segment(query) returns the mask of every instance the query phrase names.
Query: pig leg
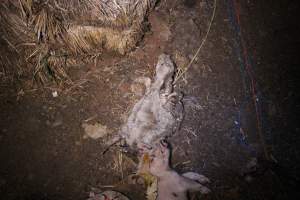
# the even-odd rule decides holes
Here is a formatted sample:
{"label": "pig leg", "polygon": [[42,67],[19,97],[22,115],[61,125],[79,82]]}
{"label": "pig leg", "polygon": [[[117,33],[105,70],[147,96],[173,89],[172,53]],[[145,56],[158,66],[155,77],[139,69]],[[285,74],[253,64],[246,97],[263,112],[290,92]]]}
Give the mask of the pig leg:
{"label": "pig leg", "polygon": [[210,189],[191,179],[189,179],[185,177],[182,176],[180,182],[182,183],[182,187],[186,190],[188,191],[195,192],[199,191],[203,194],[206,194],[210,192]]}
{"label": "pig leg", "polygon": [[182,175],[182,176],[198,182],[202,184],[209,183],[210,183],[210,180],[206,177],[203,175],[193,172],[187,172],[183,174]]}

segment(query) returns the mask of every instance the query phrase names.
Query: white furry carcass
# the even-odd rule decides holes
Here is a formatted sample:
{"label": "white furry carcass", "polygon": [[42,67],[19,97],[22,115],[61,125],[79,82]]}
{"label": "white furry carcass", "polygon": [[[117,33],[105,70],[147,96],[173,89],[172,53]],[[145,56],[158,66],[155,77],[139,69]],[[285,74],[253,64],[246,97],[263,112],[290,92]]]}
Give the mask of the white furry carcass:
{"label": "white furry carcass", "polygon": [[150,173],[158,178],[158,182],[157,187],[158,188],[156,200],[187,200],[187,192],[190,191],[194,191],[194,192],[198,191],[204,194],[208,193],[211,191],[206,187],[201,184],[210,183],[209,179],[203,175],[193,172],[188,172],[180,175],[174,170],[170,166],[170,150],[167,143],[161,142],[156,149],[152,151],[152,158],[149,169]]}
{"label": "white furry carcass", "polygon": [[180,97],[173,90],[173,78],[175,71],[174,65],[169,55],[163,54],[158,57],[158,62],[156,66],[156,76],[154,81],[151,85],[149,80],[145,79],[146,84],[146,93],[134,106],[128,118],[127,123],[122,126],[120,134],[126,141],[129,146],[137,145],[138,148],[146,147],[149,148],[155,147],[158,142],[166,137],[171,136],[174,131],[178,128],[183,115],[183,107],[180,101]]}

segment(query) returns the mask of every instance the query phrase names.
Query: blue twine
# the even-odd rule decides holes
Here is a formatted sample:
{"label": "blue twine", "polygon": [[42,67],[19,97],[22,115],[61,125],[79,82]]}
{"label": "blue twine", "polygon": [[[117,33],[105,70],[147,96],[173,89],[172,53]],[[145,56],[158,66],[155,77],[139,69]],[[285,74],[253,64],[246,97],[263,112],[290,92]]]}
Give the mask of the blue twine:
{"label": "blue twine", "polygon": [[[254,148],[250,146],[246,136],[242,131],[241,119],[243,116],[244,109],[246,105],[250,102],[251,98],[251,91],[249,91],[250,86],[251,78],[250,76],[254,77],[254,73],[252,68],[253,64],[253,58],[250,56],[242,56],[242,50],[243,46],[242,43],[241,28],[238,23],[236,18],[233,0],[227,0],[227,9],[229,21],[234,32],[234,41],[235,53],[237,56],[240,63],[240,71],[242,79],[245,95],[245,100],[241,104],[238,110],[237,114],[236,119],[234,123],[236,130],[235,136],[237,143],[247,150],[252,156],[256,156],[256,152]],[[264,132],[268,143],[271,142],[271,132],[267,125],[267,120],[266,116],[261,113],[268,113],[263,111],[262,100],[262,96],[258,89],[257,85],[255,85],[256,89],[256,97],[257,115],[258,119],[261,123],[261,127]],[[246,65],[250,66],[246,73]]]}
{"label": "blue twine", "polygon": [[252,99],[248,98],[243,101],[245,102],[242,102],[238,110],[236,118],[234,122],[235,127],[236,129],[235,134],[235,138],[236,142],[249,152],[251,156],[256,156],[256,152],[254,148],[251,146],[249,144],[247,137],[247,135],[241,131],[243,126],[242,123],[243,112],[246,106],[251,100]]}

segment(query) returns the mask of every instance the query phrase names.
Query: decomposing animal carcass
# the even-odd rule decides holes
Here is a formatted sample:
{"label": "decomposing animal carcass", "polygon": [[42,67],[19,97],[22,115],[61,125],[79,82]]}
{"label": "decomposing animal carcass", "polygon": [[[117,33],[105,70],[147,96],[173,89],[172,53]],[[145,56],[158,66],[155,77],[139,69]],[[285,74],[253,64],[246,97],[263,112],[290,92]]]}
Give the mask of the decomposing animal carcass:
{"label": "decomposing animal carcass", "polygon": [[177,173],[177,172],[170,168],[170,160],[169,162],[170,154],[170,150],[167,143],[161,141],[161,144],[153,151],[151,156],[152,158],[150,165],[150,170],[149,168],[150,173],[158,178],[158,186],[157,184],[158,191],[157,196],[157,200],[187,200],[187,191],[199,191],[204,194],[211,192],[208,188],[202,185],[209,182],[209,179],[202,175],[192,172],[188,172],[181,175]]}
{"label": "decomposing animal carcass", "polygon": [[173,78],[175,71],[174,65],[169,55],[163,54],[158,57],[158,62],[156,66],[156,76],[154,82],[151,84],[147,81],[145,94],[134,106],[129,116],[126,124],[121,128],[120,135],[125,139],[127,144],[132,147],[136,144],[138,148],[146,148],[150,149],[156,146],[157,143],[162,139],[169,136],[179,127],[183,114],[183,107],[180,101],[179,95],[173,91]]}

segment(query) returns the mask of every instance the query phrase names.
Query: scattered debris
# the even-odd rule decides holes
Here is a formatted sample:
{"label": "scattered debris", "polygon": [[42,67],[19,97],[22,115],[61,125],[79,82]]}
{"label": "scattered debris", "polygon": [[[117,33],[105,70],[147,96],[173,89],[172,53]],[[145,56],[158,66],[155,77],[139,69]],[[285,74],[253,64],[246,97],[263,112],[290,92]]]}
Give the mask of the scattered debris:
{"label": "scattered debris", "polygon": [[58,97],[58,92],[57,91],[53,91],[52,94],[52,95],[54,98]]}
{"label": "scattered debris", "polygon": [[185,67],[188,65],[189,61],[187,57],[182,53],[179,51],[177,50],[173,53],[175,54],[174,59],[174,61],[177,67],[177,73],[180,74],[180,72],[184,71]]}
{"label": "scattered debris", "polygon": [[22,88],[19,92],[18,90],[17,97],[17,101],[21,99],[20,98],[24,96],[25,94],[24,90]]}
{"label": "scattered debris", "polygon": [[96,118],[97,116],[98,115],[94,115],[84,120],[85,124],[86,123]]}
{"label": "scattered debris", "polygon": [[140,185],[144,187],[145,187],[145,180],[143,179],[144,178],[136,174],[132,174],[128,176],[127,179],[128,184],[135,184]]}
{"label": "scattered debris", "polygon": [[85,132],[85,135],[82,137],[85,139],[89,137],[89,138],[96,139],[102,138],[108,135],[109,131],[107,127],[108,126],[103,125],[99,123],[96,123],[92,125],[91,124],[83,123],[82,126]]}
{"label": "scattered debris", "polygon": [[53,122],[52,127],[57,127],[63,124],[63,121],[61,117],[57,117],[59,118],[55,118],[57,119]]}
{"label": "scattered debris", "polygon": [[147,188],[146,192],[146,196],[147,200],[156,200],[157,198],[158,185],[158,181],[156,177],[155,179]]}
{"label": "scattered debris", "polygon": [[156,200],[157,196],[157,189],[158,191],[157,184],[158,182],[157,177],[156,177],[150,173],[150,167],[151,159],[149,154],[148,153],[144,153],[141,157],[140,160],[137,174],[144,179],[144,183],[147,189],[146,192],[146,196],[147,200]]}
{"label": "scattered debris", "polygon": [[98,194],[93,191],[90,192],[89,197],[87,200],[131,200],[123,194],[119,192],[111,190],[107,190],[109,191],[105,191],[101,193],[98,193]]}

